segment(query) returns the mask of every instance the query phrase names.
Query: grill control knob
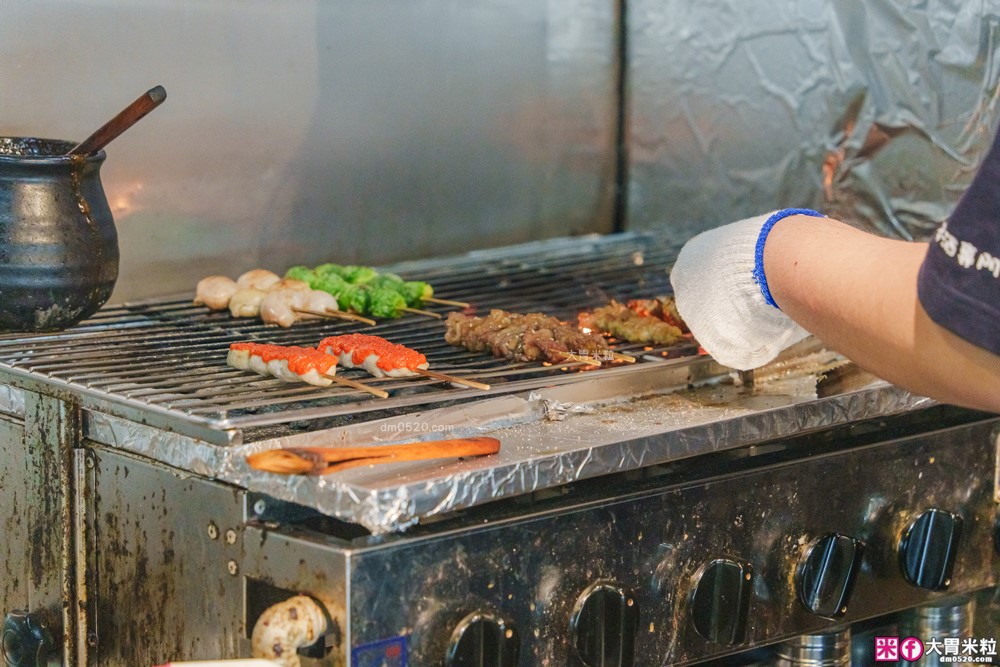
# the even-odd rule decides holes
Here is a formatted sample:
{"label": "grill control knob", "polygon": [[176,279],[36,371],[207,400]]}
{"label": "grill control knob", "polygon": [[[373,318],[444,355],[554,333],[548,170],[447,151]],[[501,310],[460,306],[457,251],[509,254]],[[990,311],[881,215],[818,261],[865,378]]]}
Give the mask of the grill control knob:
{"label": "grill control knob", "polygon": [[584,667],[632,667],[634,663],[634,646],[638,629],[639,611],[637,602],[633,596],[613,584],[598,582],[583,592],[574,609],[570,622],[571,642]]}
{"label": "grill control knob", "polygon": [[937,509],[930,509],[919,515],[904,531],[899,542],[899,562],[905,579],[914,586],[931,590],[944,590],[949,587],[960,538],[963,520],[959,514]]}
{"label": "grill control knob", "polygon": [[48,663],[48,659],[54,648],[54,643],[51,635],[43,622],[36,616],[23,611],[13,611],[6,616],[2,629],[2,654],[5,667],[45,667]]}
{"label": "grill control knob", "polygon": [[750,563],[726,558],[711,561],[703,566],[695,576],[695,583],[690,596],[691,614],[695,629],[705,639],[724,646],[736,646],[745,641],[752,589],[753,569]]}
{"label": "grill control knob", "polygon": [[811,613],[828,618],[837,618],[846,613],[849,599],[862,563],[864,544],[859,540],[836,533],[829,533],[817,539],[809,545],[796,570],[795,583],[800,601]]}
{"label": "grill control knob", "polygon": [[461,621],[453,632],[446,654],[446,667],[516,667],[518,663],[519,649],[519,641],[516,629],[494,615],[482,612],[474,612]]}

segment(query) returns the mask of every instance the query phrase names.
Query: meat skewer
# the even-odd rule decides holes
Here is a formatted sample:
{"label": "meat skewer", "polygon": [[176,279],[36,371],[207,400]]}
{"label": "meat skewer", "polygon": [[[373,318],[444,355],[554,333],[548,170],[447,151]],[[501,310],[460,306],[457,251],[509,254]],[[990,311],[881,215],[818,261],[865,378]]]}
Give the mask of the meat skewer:
{"label": "meat skewer", "polygon": [[341,365],[348,368],[363,368],[375,377],[403,377],[422,376],[463,385],[483,390],[490,390],[490,385],[433,371],[427,370],[429,365],[424,355],[408,347],[393,343],[381,337],[361,334],[349,334],[324,338],[318,345],[318,350],[336,357]]}
{"label": "meat skewer", "polygon": [[494,309],[486,317],[475,317],[453,312],[447,317],[445,338],[448,343],[477,352],[487,351],[498,357],[522,361],[547,361],[553,363],[563,363],[568,360],[585,362],[591,365],[600,366],[602,360],[618,359],[625,361],[634,359],[613,352],[601,335],[581,331],[554,318],[540,313],[523,315]]}
{"label": "meat skewer", "polygon": [[647,314],[642,314],[614,300],[609,304],[578,315],[579,326],[587,330],[598,330],[633,343],[672,345],[682,340],[684,335],[680,328],[660,318]]}
{"label": "meat skewer", "polygon": [[261,344],[248,342],[232,343],[227,356],[227,365],[242,370],[248,370],[262,375],[274,377],[290,382],[305,382],[314,386],[327,387],[335,383],[372,394],[381,398],[388,398],[387,392],[336,375],[337,358],[310,348]]}
{"label": "meat skewer", "polygon": [[262,471],[290,474],[307,474],[318,475],[370,464],[487,455],[495,454],[500,448],[500,440],[488,437],[465,438],[397,445],[380,445],[368,447],[306,447],[271,450],[250,455],[247,460],[251,467]]}
{"label": "meat skewer", "polygon": [[648,299],[631,299],[625,305],[638,314],[654,317],[678,328],[684,333],[691,333],[681,317],[677,309],[674,297],[670,296],[661,296]]}

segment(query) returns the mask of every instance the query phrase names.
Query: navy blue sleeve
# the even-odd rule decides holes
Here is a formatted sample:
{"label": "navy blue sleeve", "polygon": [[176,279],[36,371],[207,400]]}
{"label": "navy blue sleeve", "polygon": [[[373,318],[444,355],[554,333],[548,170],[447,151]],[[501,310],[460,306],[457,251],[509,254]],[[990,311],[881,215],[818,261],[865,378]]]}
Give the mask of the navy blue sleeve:
{"label": "navy blue sleeve", "polygon": [[1000,354],[1000,135],[998,135],[969,187],[946,222],[942,224],[932,239],[918,276],[918,296],[921,304],[933,321],[964,339],[996,354]]}

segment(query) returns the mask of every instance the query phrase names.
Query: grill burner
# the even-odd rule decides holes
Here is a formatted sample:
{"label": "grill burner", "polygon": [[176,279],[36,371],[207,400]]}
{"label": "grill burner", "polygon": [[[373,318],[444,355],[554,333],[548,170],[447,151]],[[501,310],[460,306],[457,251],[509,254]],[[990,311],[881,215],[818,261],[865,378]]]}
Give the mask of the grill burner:
{"label": "grill burner", "polygon": [[[110,306],[76,327],[55,335],[0,334],[0,364],[17,375],[68,388],[87,399],[86,406],[219,443],[237,442],[245,430],[277,424],[386,411],[479,398],[488,392],[448,386],[428,379],[374,379],[362,371],[338,371],[343,375],[389,392],[386,401],[343,387],[319,388],[252,376],[225,366],[229,343],[242,340],[313,347],[322,337],[361,330],[356,324],[336,321],[308,321],[286,330],[192,305],[188,295]],[[529,244],[514,250],[474,252],[450,261],[409,262],[388,268],[396,273],[430,281],[439,296],[473,302],[476,314],[486,314],[491,307],[521,312],[541,311],[574,322],[578,311],[601,305],[612,297],[620,300],[670,293],[667,269],[678,251],[670,241],[653,234],[627,234]],[[444,326],[440,320],[409,316],[362,330],[424,352],[434,370],[490,383],[490,394],[511,393],[603,374],[630,373],[642,365],[697,353],[693,342],[666,348],[617,343],[613,349],[638,358],[636,365],[607,367],[580,374],[587,365],[577,362],[552,366],[498,359],[452,347],[443,340]]]}

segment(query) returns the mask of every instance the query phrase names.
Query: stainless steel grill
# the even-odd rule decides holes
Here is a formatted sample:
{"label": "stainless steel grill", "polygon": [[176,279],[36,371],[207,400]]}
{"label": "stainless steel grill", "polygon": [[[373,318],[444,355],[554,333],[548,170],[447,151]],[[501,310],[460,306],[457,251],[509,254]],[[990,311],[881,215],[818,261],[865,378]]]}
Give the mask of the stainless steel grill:
{"label": "stainless steel grill", "polygon": [[[70,388],[93,408],[138,420],[216,442],[234,443],[254,428],[335,417],[354,420],[420,405],[459,401],[575,381],[586,366],[579,362],[556,365],[516,362],[473,353],[445,344],[441,320],[411,315],[363,330],[422,351],[434,370],[491,383],[489,393],[425,379],[375,379],[360,371],[343,371],[343,375],[387,391],[391,398],[384,400],[339,385],[324,389],[255,376],[226,367],[225,358],[230,342],[248,340],[293,345],[315,345],[322,337],[360,330],[357,324],[330,320],[301,322],[286,330],[192,305],[189,295],[111,306],[69,331],[42,335],[8,334],[0,337],[0,363],[15,375]],[[541,311],[573,321],[580,310],[600,305],[610,298],[624,299],[670,292],[667,269],[677,250],[671,242],[648,233],[535,243],[514,252],[478,252],[447,261],[412,262],[387,268],[405,276],[430,280],[439,296],[472,302],[478,314],[497,307],[519,312]],[[687,342],[668,349],[616,343],[615,349],[638,358],[636,365],[617,365],[591,371],[604,374],[630,373],[647,364],[696,353],[696,346]],[[442,315],[448,308],[434,307]]]}

